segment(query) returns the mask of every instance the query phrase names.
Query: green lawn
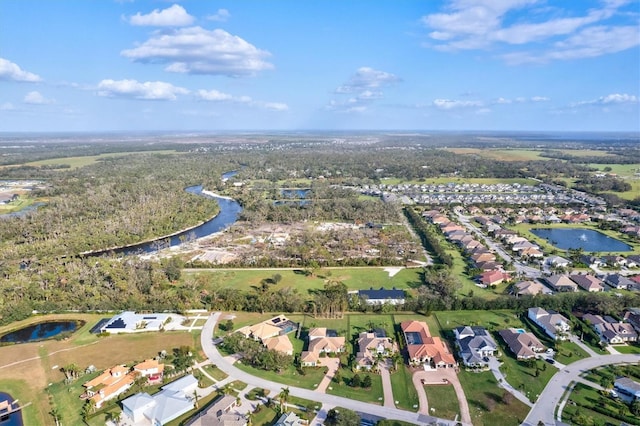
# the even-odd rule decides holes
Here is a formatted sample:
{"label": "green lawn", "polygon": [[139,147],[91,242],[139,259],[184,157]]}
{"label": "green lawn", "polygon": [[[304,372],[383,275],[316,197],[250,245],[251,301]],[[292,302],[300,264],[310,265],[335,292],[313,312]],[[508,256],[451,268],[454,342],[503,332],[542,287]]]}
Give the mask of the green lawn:
{"label": "green lawn", "polygon": [[[0,379],[0,389],[4,392],[9,394],[14,400],[18,400],[21,406],[29,405],[22,409],[22,419],[24,425],[41,424],[51,423],[52,419],[47,411],[43,408],[46,404],[36,404],[39,392],[32,388],[27,381],[20,380]],[[57,404],[58,409],[61,413],[65,408],[65,406]]]}
{"label": "green lawn", "polygon": [[615,350],[616,350],[621,353],[626,354],[640,354],[640,345],[638,344],[630,344],[626,345],[618,345],[614,346]]}
{"label": "green lawn", "polygon": [[568,341],[564,341],[559,343],[560,346],[554,358],[559,362],[566,365],[581,359],[587,358],[590,356],[585,351],[576,344]]}
{"label": "green lawn", "polygon": [[416,411],[419,407],[419,402],[417,392],[412,381],[412,374],[408,367],[404,364],[399,366],[398,370],[391,374],[391,382],[395,401],[399,402],[395,405],[399,408],[411,411]]}
{"label": "green lawn", "polygon": [[252,425],[259,426],[269,426],[273,425],[279,416],[273,408],[269,408],[263,405],[259,405],[260,408],[258,412],[252,415]]}
{"label": "green lawn", "polygon": [[348,385],[348,384],[355,373],[349,369],[342,368],[339,370],[342,377],[341,383],[332,382],[326,392],[326,393],[366,402],[374,403],[382,405],[383,399],[382,381],[380,375],[372,373],[357,372],[361,379],[368,375],[372,378],[372,386],[368,389],[358,387],[357,389]]}
{"label": "green lawn", "polygon": [[234,366],[248,373],[261,378],[285,385],[295,386],[310,389],[315,389],[322,380],[324,376],[324,368],[304,368],[305,374],[303,375],[299,374],[294,366],[289,366],[280,373],[270,371],[266,371],[255,368],[239,362],[234,364]]}
{"label": "green lawn", "polygon": [[89,156],[67,157],[49,159],[25,163],[28,166],[45,166],[66,165],[71,166],[68,168],[60,168],[63,170],[70,170],[93,164],[102,159],[113,157],[118,157],[143,154],[179,154],[174,150],[159,150],[155,151],[125,152],[111,153]]}
{"label": "green lawn", "polygon": [[229,375],[214,365],[209,364],[202,367],[210,376],[219,381],[222,380],[226,379]]}
{"label": "green lawn", "polygon": [[[598,391],[579,382],[574,388],[564,409],[562,415],[563,420],[568,421],[574,424],[584,424],[589,416],[592,420],[594,425],[620,424],[625,420],[629,424],[640,424],[640,420],[630,412],[628,406],[621,401],[612,398],[608,396],[604,396]],[[612,411],[611,416],[597,412],[591,409],[594,406]],[[612,416],[621,415],[625,416],[623,421]],[[578,418],[581,414],[582,418]]]}
{"label": "green lawn", "polygon": [[538,376],[536,376],[536,367],[528,367],[523,361],[517,361],[508,349],[504,347],[504,343],[498,339],[498,344],[502,346],[505,353],[501,359],[503,363],[500,369],[506,377],[507,382],[527,396],[533,403],[535,401],[553,375],[557,372],[556,368],[549,365],[545,362],[541,360],[536,361],[538,368]]}
{"label": "green lawn", "polygon": [[498,384],[491,372],[474,373],[474,372],[461,371],[458,375],[461,384],[464,390],[468,402],[473,425],[478,426],[492,426],[496,425],[505,426],[513,426],[520,425],[529,411],[529,407],[515,398],[509,398],[503,401],[504,390],[498,387]]}
{"label": "green lawn", "polygon": [[270,278],[276,273],[283,277],[278,284],[273,284],[269,287],[275,290],[286,288],[295,288],[303,294],[307,293],[311,290],[323,289],[327,276],[344,282],[350,290],[354,290],[385,287],[389,288],[408,289],[417,287],[420,283],[419,274],[419,268],[403,269],[392,277],[381,267],[365,267],[363,268],[324,268],[317,271],[315,276],[307,276],[294,270],[232,270],[228,269],[197,271],[185,271],[183,276],[205,276],[212,287],[225,288],[233,288],[243,291],[252,291],[260,286],[263,279]]}
{"label": "green lawn", "polygon": [[438,417],[452,420],[460,414],[459,405],[457,397],[453,386],[449,385],[427,385],[425,388],[429,405],[429,409],[433,415]]}
{"label": "green lawn", "polygon": [[494,310],[490,311],[440,311],[435,314],[444,330],[452,330],[457,327],[462,326],[482,326],[491,331],[495,331],[506,328],[514,327],[519,328],[523,327],[522,321],[517,316],[514,311],[508,310]]}

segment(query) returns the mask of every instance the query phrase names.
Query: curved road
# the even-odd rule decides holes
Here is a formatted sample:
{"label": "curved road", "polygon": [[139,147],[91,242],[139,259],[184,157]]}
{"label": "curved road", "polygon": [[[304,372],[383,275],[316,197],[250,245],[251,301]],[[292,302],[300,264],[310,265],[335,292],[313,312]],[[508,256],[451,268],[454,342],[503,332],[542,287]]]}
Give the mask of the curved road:
{"label": "curved road", "polygon": [[[453,421],[383,406],[376,405],[318,392],[312,390],[288,386],[291,395],[333,406],[337,406],[383,418],[398,420],[421,425],[428,424],[449,425],[453,426],[459,423]],[[202,330],[201,337],[201,345],[204,352],[213,364],[233,378],[244,382],[250,385],[268,389],[279,393],[284,385],[251,375],[237,368],[223,358],[213,343],[213,335],[214,327],[222,313],[218,312],[209,317]]]}
{"label": "curved road", "polygon": [[572,382],[577,380],[581,374],[587,371],[604,365],[626,363],[635,363],[640,362],[640,355],[636,354],[625,354],[623,355],[602,355],[595,357],[586,358],[572,363],[559,371],[553,376],[544,389],[523,423],[526,426],[535,426],[541,422],[545,425],[556,425],[555,414],[555,409],[558,405],[564,393],[569,387]]}

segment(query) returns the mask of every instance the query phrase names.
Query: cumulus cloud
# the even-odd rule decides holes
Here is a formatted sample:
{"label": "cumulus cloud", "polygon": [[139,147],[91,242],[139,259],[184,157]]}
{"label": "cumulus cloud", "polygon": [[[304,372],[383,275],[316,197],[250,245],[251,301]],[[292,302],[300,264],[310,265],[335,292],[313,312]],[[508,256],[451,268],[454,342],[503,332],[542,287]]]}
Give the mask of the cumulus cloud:
{"label": "cumulus cloud", "polygon": [[265,58],[270,56],[269,52],[259,49],[241,38],[220,29],[210,31],[199,27],[189,27],[156,34],[136,48],[124,50],[120,54],[137,62],[148,63],[162,63],[167,64],[165,71],[182,73],[199,74],[225,75],[235,77],[254,74],[259,71],[274,68]]}
{"label": "cumulus cloud", "polygon": [[23,102],[27,104],[36,105],[40,105],[51,104],[55,102],[53,99],[48,99],[43,96],[40,92],[36,91],[31,91],[24,96]]}
{"label": "cumulus cloud", "polygon": [[369,89],[374,89],[389,85],[401,81],[398,77],[393,74],[386,72],[373,69],[369,67],[361,67],[356,72],[347,82],[336,89],[336,93],[350,93],[363,92]]}
{"label": "cumulus cloud", "polygon": [[484,105],[481,101],[461,100],[439,99],[435,99],[431,104],[438,109],[443,110],[448,110],[464,108],[481,107]]}
{"label": "cumulus cloud", "polygon": [[624,93],[622,94],[614,93],[591,100],[576,102],[571,104],[570,107],[593,106],[607,106],[629,104],[639,104],[640,100],[637,96]]}
{"label": "cumulus cloud", "polygon": [[23,70],[16,64],[10,61],[0,57],[0,80],[8,80],[22,82],[38,82],[42,80],[39,76],[33,73]]}
{"label": "cumulus cloud", "polygon": [[189,90],[181,87],[178,87],[166,82],[157,81],[153,82],[139,82],[135,80],[120,80],[104,79],[98,85],[98,90],[97,95],[105,97],[118,97],[134,99],[149,100],[177,100],[177,95],[188,94]]}
{"label": "cumulus cloud", "polygon": [[177,4],[175,4],[164,10],[156,9],[149,13],[144,15],[139,12],[129,18],[129,24],[137,26],[187,26],[192,24],[194,20],[193,16],[189,15],[183,7]]}
{"label": "cumulus cloud", "polygon": [[195,96],[198,100],[216,102],[230,102],[273,111],[287,111],[289,108],[287,104],[278,102],[267,102],[255,100],[248,96],[234,96],[230,94],[224,93],[214,89],[210,90],[204,90],[202,89],[195,92]]}
{"label": "cumulus cloud", "polygon": [[221,22],[226,22],[231,16],[230,12],[226,9],[222,8],[218,9],[216,13],[212,15],[207,16],[207,19],[212,21]]}
{"label": "cumulus cloud", "polygon": [[[627,49],[640,44],[640,32],[637,25],[605,25],[595,26],[619,13],[619,9],[630,2],[626,0],[603,0],[600,8],[589,9],[580,16],[569,16],[571,11],[554,8],[538,8],[538,4],[543,4],[544,0],[449,0],[443,12],[427,15],[422,18],[423,25],[431,31],[427,34],[431,41],[425,45],[442,51],[481,49],[486,49],[498,46],[526,46],[529,50],[501,55],[508,63],[517,64],[532,62],[544,63],[554,60],[564,60],[598,56]],[[521,12],[523,17],[517,20],[511,19],[515,12]]]}

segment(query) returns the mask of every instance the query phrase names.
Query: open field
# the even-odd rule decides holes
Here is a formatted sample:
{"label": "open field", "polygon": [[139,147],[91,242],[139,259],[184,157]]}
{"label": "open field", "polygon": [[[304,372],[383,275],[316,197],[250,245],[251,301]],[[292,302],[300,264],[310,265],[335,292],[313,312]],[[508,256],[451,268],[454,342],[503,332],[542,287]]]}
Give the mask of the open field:
{"label": "open field", "polygon": [[[87,323],[67,340],[51,340],[0,347],[0,390],[8,390],[15,399],[19,399],[24,404],[31,402],[30,406],[24,409],[25,419],[36,419],[24,424],[50,424],[49,413],[53,405],[59,407],[64,414],[64,402],[52,397],[51,404],[45,390],[49,383],[58,383],[65,379],[60,367],[73,363],[83,369],[92,364],[101,370],[117,364],[130,363],[154,356],[163,349],[168,351],[175,347],[182,345],[195,346],[192,334],[184,332],[148,333],[132,335],[116,335],[100,338],[90,334],[89,330],[98,320],[109,315],[73,314],[39,315],[26,320],[0,328],[0,334],[31,324],[48,320],[81,320]],[[85,381],[81,378],[72,385],[78,387]],[[64,391],[74,397],[80,396],[74,392]]]}
{"label": "open field", "polygon": [[446,150],[457,154],[472,155],[476,155],[485,158],[503,161],[521,161],[542,160],[542,157],[540,157],[541,151],[521,149],[491,149],[469,148],[447,148]]}
{"label": "open field", "polygon": [[156,151],[143,151],[129,152],[107,153],[98,155],[90,156],[67,157],[55,158],[25,163],[25,165],[38,167],[39,166],[63,166],[61,165],[70,166],[69,168],[64,168],[64,170],[76,169],[77,168],[93,164],[105,158],[118,157],[141,154],[177,154],[177,151],[173,150],[158,150]]}
{"label": "open field", "polygon": [[344,282],[350,290],[354,290],[385,287],[389,288],[408,289],[418,286],[420,282],[419,276],[420,268],[403,269],[392,277],[381,267],[364,267],[362,268],[323,268],[317,271],[315,276],[307,276],[301,270],[281,269],[264,270],[246,269],[225,269],[189,270],[184,272],[184,276],[202,276],[213,286],[221,288],[233,288],[244,291],[252,291],[260,287],[261,281],[279,274],[282,278],[278,284],[271,284],[269,288],[276,290],[289,287],[294,288],[303,294],[323,288],[327,278]]}
{"label": "open field", "polygon": [[[382,405],[383,399],[382,381],[380,374],[361,372],[355,373],[350,369],[342,368],[339,370],[343,380],[339,383],[332,382],[327,389],[326,393],[366,402]],[[351,379],[357,373],[362,380],[367,375],[371,377],[372,385],[370,388],[352,387],[348,385]]]}
{"label": "open field", "polygon": [[425,389],[430,410],[432,415],[439,417],[452,420],[458,416],[459,416],[459,405],[454,387],[450,385],[427,385]]}
{"label": "open field", "polygon": [[315,389],[320,383],[325,375],[323,367],[315,368],[305,368],[305,374],[303,375],[299,374],[294,366],[289,366],[280,373],[269,371],[261,370],[242,363],[241,362],[233,364],[238,368],[252,375],[285,385],[296,386],[308,389]]}

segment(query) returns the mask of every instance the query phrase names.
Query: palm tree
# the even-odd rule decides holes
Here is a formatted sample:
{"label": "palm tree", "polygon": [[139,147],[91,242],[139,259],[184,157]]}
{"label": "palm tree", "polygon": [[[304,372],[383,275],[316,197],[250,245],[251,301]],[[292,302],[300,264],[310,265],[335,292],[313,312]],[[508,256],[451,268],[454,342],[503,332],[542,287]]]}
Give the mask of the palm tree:
{"label": "palm tree", "polygon": [[60,424],[61,416],[57,407],[53,407],[49,413],[54,419],[56,426],[60,426]]}
{"label": "palm tree", "polygon": [[194,389],[193,394],[194,402],[196,410],[197,409],[199,408],[198,400],[199,398],[197,391],[197,390]]}
{"label": "palm tree", "polygon": [[279,398],[280,402],[281,412],[286,412],[286,404],[288,401],[290,391],[288,387],[284,387],[286,388],[282,388],[281,393],[280,391]]}

